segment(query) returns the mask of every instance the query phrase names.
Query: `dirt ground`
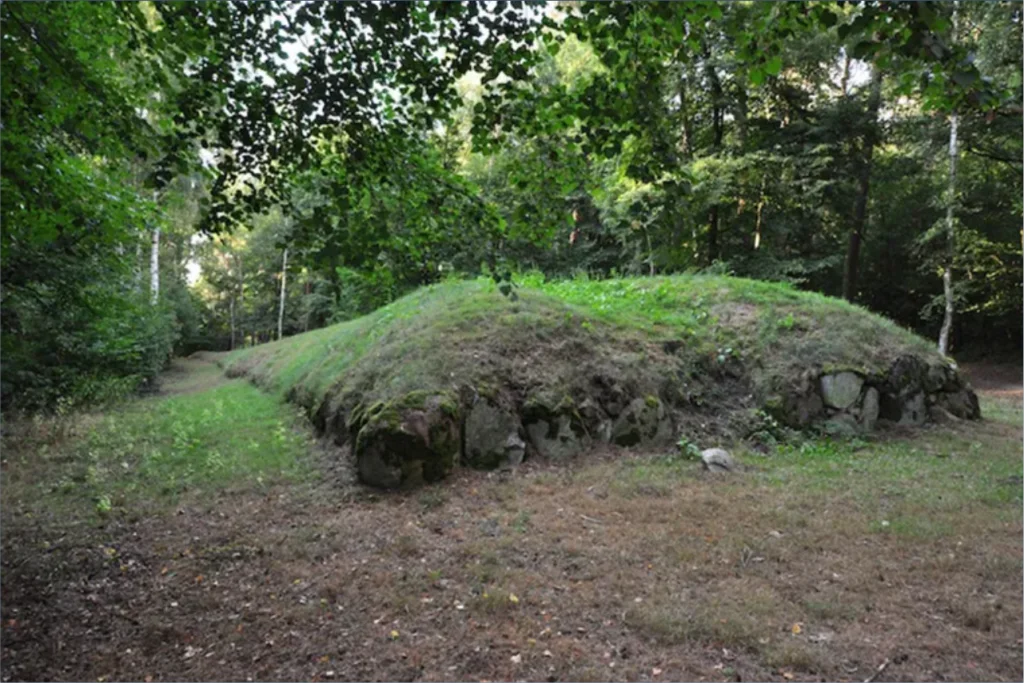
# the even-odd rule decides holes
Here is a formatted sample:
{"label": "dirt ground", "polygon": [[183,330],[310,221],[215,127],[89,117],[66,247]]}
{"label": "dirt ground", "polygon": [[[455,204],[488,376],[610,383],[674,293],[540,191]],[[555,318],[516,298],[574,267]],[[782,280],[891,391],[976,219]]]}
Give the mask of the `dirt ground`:
{"label": "dirt ground", "polygon": [[[513,473],[462,472],[446,482],[414,492],[387,494],[337,484],[338,478],[184,499],[165,515],[94,520],[28,514],[7,500],[3,506],[2,607],[2,680],[709,680],[1022,680],[1022,533],[1019,501],[997,511],[980,506],[950,513],[935,533],[900,534],[869,530],[867,521],[899,506],[901,493],[883,488],[869,501],[765,480],[755,470],[726,478],[688,471],[666,483],[655,477],[624,480],[624,472],[643,472],[650,454],[608,450],[569,467],[529,462]],[[946,427],[956,439],[1021,441],[1020,428],[1003,422]],[[200,390],[179,367],[177,391]]]}
{"label": "dirt ground", "polygon": [[965,363],[961,369],[975,389],[989,395],[1012,397],[1020,397],[1024,388],[1024,369],[1020,363],[1006,362],[995,363],[991,362]]}

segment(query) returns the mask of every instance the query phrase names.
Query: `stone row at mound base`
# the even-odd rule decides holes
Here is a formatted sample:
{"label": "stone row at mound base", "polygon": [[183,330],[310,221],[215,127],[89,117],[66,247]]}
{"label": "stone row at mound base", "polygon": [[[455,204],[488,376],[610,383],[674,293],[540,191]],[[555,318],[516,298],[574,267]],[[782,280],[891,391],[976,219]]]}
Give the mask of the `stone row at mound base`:
{"label": "stone row at mound base", "polygon": [[[442,479],[459,465],[480,469],[511,467],[534,455],[553,460],[567,460],[598,444],[660,448],[671,446],[678,437],[686,407],[657,396],[630,396],[619,386],[605,386],[591,392],[558,399],[529,397],[518,402],[509,398],[513,392],[494,391],[485,396],[469,385],[454,390],[420,391],[370,405],[360,405],[349,411],[339,408],[330,413],[326,399],[313,416],[316,427],[354,457],[360,479],[366,484],[386,488],[410,487]],[[929,363],[908,354],[897,359],[885,373],[846,368],[809,369],[794,387],[764,399],[762,409],[792,427],[844,434],[874,430],[879,423],[917,426],[926,422],[980,418],[977,397],[952,366],[939,362]],[[702,435],[689,433],[684,436],[700,443]]]}
{"label": "stone row at mound base", "polygon": [[879,420],[901,425],[918,426],[928,422],[944,422],[953,419],[979,419],[980,411],[977,396],[961,378],[953,366],[940,362],[927,363],[916,356],[906,355],[898,358],[885,373],[873,373],[848,369],[836,369],[805,372],[797,386],[785,396],[772,396],[764,408],[789,425],[800,428],[819,424],[828,433],[853,433],[873,430]]}

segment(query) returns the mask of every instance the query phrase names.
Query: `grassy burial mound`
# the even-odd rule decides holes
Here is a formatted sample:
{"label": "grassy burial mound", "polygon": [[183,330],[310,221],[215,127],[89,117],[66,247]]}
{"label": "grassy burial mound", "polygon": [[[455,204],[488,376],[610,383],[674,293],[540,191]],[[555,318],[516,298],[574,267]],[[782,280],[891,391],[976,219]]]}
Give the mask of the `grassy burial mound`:
{"label": "grassy burial mound", "polygon": [[679,276],[672,277],[524,284],[511,301],[487,281],[451,282],[424,288],[362,318],[231,354],[225,364],[229,375],[246,377],[305,408],[317,428],[355,459],[361,480],[375,486],[396,487],[441,479],[457,465],[486,469],[517,464],[525,457],[568,458],[603,442],[624,446],[667,447],[683,437],[697,443],[762,436],[787,427],[849,433],[874,429],[879,422],[917,425],[929,420],[979,418],[976,395],[928,342],[882,318],[838,300],[774,284],[725,277]]}

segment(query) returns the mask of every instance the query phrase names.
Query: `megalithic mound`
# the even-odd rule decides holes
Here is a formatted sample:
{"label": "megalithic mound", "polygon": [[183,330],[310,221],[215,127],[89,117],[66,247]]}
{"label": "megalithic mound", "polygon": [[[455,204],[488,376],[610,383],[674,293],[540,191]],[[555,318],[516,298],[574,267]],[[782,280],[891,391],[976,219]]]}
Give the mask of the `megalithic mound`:
{"label": "megalithic mound", "polygon": [[527,280],[510,299],[486,280],[451,282],[425,287],[362,318],[231,354],[224,363],[230,376],[244,376],[304,408],[317,429],[340,447],[340,457],[353,457],[361,480],[376,487],[407,487],[444,478],[456,465],[488,469],[518,464],[525,458],[571,459],[602,443],[638,448],[667,448],[681,438],[699,442],[744,439],[767,431],[792,429],[850,435],[896,424],[916,426],[929,421],[980,418],[977,398],[950,360],[937,354],[933,345],[890,321],[847,302],[777,284],[711,275],[548,282]]}

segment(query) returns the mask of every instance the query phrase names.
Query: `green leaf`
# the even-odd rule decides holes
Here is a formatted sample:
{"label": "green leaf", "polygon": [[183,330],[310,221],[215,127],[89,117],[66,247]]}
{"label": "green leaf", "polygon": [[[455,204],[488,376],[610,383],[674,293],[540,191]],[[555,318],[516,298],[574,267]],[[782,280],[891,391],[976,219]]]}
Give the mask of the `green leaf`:
{"label": "green leaf", "polygon": [[782,57],[777,55],[770,58],[765,64],[764,69],[767,74],[772,76],[776,76],[781,72],[782,66]]}

